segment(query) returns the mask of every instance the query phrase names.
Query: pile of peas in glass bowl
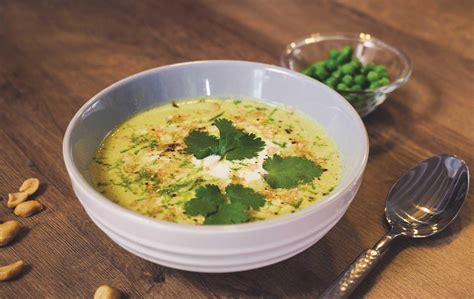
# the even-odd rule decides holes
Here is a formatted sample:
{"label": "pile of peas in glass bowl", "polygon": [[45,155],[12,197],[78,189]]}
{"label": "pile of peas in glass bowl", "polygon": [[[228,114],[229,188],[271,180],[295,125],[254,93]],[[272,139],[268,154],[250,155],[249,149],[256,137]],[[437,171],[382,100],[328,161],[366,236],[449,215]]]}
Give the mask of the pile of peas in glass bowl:
{"label": "pile of peas in glass bowl", "polygon": [[[359,92],[367,89],[374,90],[385,85],[390,84],[388,73],[385,66],[370,63],[364,66],[356,57],[352,57],[354,49],[350,46],[346,46],[339,51],[335,49],[331,49],[328,53],[328,59],[312,64],[300,72],[322,82],[328,86],[338,91],[354,91]],[[350,101],[356,100],[355,96],[350,96],[346,99]]]}
{"label": "pile of peas in glass bowl", "polygon": [[407,82],[412,72],[412,64],[406,55],[400,50],[364,33],[356,34],[333,34],[323,35],[318,32],[304,38],[288,44],[282,56],[281,61],[282,66],[309,76],[320,81],[338,92],[349,101],[361,116],[366,116],[378,106],[384,102],[388,94]]}

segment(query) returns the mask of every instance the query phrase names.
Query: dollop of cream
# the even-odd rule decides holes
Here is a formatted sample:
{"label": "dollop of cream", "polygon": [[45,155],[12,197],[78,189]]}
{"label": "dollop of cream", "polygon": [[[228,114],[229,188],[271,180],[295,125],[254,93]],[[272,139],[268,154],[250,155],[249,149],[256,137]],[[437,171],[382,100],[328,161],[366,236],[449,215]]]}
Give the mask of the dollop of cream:
{"label": "dollop of cream", "polygon": [[265,146],[263,150],[259,152],[258,156],[254,158],[236,161],[221,160],[221,157],[217,155],[212,155],[202,159],[198,159],[193,156],[191,162],[198,167],[203,167],[205,172],[208,174],[221,179],[227,183],[231,181],[231,175],[233,171],[236,176],[248,183],[262,178],[267,173],[263,168],[263,164],[267,156],[271,156],[275,153],[279,151],[279,147],[270,141],[264,140]]}
{"label": "dollop of cream", "polygon": [[263,164],[265,160],[268,156],[271,156],[279,150],[279,146],[278,146],[267,140],[264,140],[265,146],[263,150],[259,152],[258,156],[255,158],[245,160],[245,166],[237,171],[237,176],[242,179],[247,183],[257,180],[261,179],[267,172],[263,168]]}
{"label": "dollop of cream", "polygon": [[230,174],[232,163],[231,161],[221,160],[221,157],[217,155],[212,155],[202,159],[198,159],[193,156],[192,163],[197,166],[202,166],[205,172],[213,176],[221,179],[225,181],[230,181]]}

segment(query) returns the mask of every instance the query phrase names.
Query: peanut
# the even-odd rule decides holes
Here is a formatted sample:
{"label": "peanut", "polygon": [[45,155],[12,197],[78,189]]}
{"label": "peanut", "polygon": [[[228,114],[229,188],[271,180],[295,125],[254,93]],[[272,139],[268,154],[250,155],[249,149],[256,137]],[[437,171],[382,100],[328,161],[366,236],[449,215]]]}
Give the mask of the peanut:
{"label": "peanut", "polygon": [[42,210],[43,209],[43,205],[38,201],[34,200],[31,200],[21,203],[15,208],[14,213],[15,215],[20,216],[25,218],[31,216],[36,213]]}
{"label": "peanut", "polygon": [[22,261],[18,261],[14,263],[6,266],[0,267],[0,281],[4,281],[12,279],[20,274],[23,269],[25,265]]}
{"label": "peanut", "polygon": [[24,192],[28,194],[28,195],[32,195],[33,194],[38,190],[40,182],[39,179],[35,178],[30,178],[24,181],[19,189],[20,192]]}
{"label": "peanut", "polygon": [[7,207],[10,208],[14,208],[19,204],[27,200],[28,194],[25,192],[17,192],[15,193],[9,193],[8,196]]}
{"label": "peanut", "polygon": [[96,291],[94,295],[94,299],[117,299],[121,298],[121,295],[119,291],[118,290],[107,285],[101,285]]}
{"label": "peanut", "polygon": [[5,223],[1,224],[0,225],[0,247],[7,245],[14,239],[20,230],[21,226],[21,225],[18,221],[12,220],[10,221],[6,221]]}

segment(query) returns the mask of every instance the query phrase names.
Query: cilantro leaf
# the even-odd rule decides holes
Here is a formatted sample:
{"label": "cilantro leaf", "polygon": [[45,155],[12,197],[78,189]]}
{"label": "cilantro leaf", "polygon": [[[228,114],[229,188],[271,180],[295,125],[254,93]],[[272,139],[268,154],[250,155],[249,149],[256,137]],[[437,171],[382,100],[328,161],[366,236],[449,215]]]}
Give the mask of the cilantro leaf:
{"label": "cilantro leaf", "polygon": [[265,142],[251,133],[247,133],[242,135],[238,140],[238,146],[232,150],[227,153],[225,157],[228,160],[239,160],[247,158],[252,158],[257,156],[260,151],[264,148]]}
{"label": "cilantro leaf", "polygon": [[263,196],[252,189],[239,184],[231,184],[226,187],[224,195],[220,190],[218,186],[212,185],[201,186],[197,190],[194,198],[185,203],[184,208],[186,213],[191,216],[202,215],[206,217],[204,224],[235,224],[248,221],[248,216],[247,211],[250,207],[256,209],[261,207],[265,204],[265,200]]}
{"label": "cilantro leaf", "polygon": [[265,143],[262,139],[251,133],[246,133],[242,130],[236,128],[230,120],[220,118],[215,120],[213,124],[218,128],[220,137],[219,139],[204,132],[196,131],[191,131],[185,139],[187,146],[186,150],[189,154],[193,154],[196,158],[201,159],[213,154],[218,155],[227,160],[238,160],[256,157],[260,151],[264,148]]}
{"label": "cilantro leaf", "polygon": [[216,154],[218,154],[223,157],[230,151],[238,147],[239,138],[243,135],[243,132],[234,127],[231,121],[221,118],[214,121],[214,125],[218,128],[220,136],[219,143]]}
{"label": "cilantro leaf", "polygon": [[196,190],[196,194],[194,198],[185,203],[184,209],[187,214],[192,216],[201,215],[206,216],[217,211],[219,205],[224,203],[225,199],[218,186],[214,185],[207,185],[204,187],[200,187]]}
{"label": "cilantro leaf", "polygon": [[227,195],[230,199],[232,203],[240,203],[244,205],[246,209],[250,208],[257,209],[263,206],[265,202],[264,196],[256,192],[252,188],[245,187],[239,184],[229,184],[225,190]]}
{"label": "cilantro leaf", "polygon": [[186,151],[187,153],[192,154],[198,159],[202,159],[212,154],[213,154],[214,149],[218,146],[219,142],[217,138],[208,134],[209,133],[193,130],[188,134],[184,140],[187,146]]}
{"label": "cilantro leaf", "polygon": [[314,178],[319,177],[322,173],[322,168],[312,161],[302,157],[291,156],[282,158],[281,156],[275,154],[271,158],[267,158],[263,164],[263,168],[269,173],[264,176],[265,181],[273,188],[285,188],[287,189],[295,187],[300,184],[311,182]]}
{"label": "cilantro leaf", "polygon": [[208,225],[229,224],[236,224],[245,222],[249,219],[246,210],[246,206],[239,202],[234,202],[232,203],[227,203],[220,205],[216,213],[209,215],[205,220],[204,224]]}

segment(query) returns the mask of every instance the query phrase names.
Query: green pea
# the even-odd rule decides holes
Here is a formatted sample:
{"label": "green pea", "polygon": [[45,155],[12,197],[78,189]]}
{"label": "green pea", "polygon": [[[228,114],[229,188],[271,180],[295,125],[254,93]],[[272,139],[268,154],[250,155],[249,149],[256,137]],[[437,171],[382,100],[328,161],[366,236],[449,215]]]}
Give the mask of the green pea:
{"label": "green pea", "polygon": [[367,80],[366,80],[365,76],[361,75],[361,74],[354,76],[354,82],[359,85],[362,86],[366,83]]}
{"label": "green pea", "polygon": [[339,55],[336,59],[336,61],[339,63],[337,64],[341,64],[349,62],[352,56],[353,50],[351,46],[346,46],[340,51]]}
{"label": "green pea", "polygon": [[324,84],[332,89],[335,89],[335,85],[325,82],[324,83]]}
{"label": "green pea", "polygon": [[328,55],[329,59],[333,59],[333,60],[337,58],[339,56],[339,52],[337,50],[333,49],[330,49]]}
{"label": "green pea", "polygon": [[353,50],[352,46],[348,45],[346,46],[341,49],[341,53],[342,55],[346,55],[350,57],[352,57],[353,51]]}
{"label": "green pea", "polygon": [[349,90],[349,88],[346,84],[342,83],[338,83],[340,84],[337,84],[336,89],[340,91],[345,91]]}
{"label": "green pea", "polygon": [[338,81],[337,79],[333,77],[328,77],[330,78],[327,78],[324,82],[326,85],[332,87],[330,88],[335,88],[336,84],[337,86]]}
{"label": "green pea", "polygon": [[316,62],[314,65],[317,67],[323,67],[324,69],[325,65],[325,61],[318,61],[320,62]]}
{"label": "green pea", "polygon": [[325,69],[324,67],[324,63],[318,62],[317,63],[313,63],[311,66],[312,75],[315,76],[316,76],[316,73],[318,69]]}
{"label": "green pea", "polygon": [[352,85],[350,89],[353,91],[361,91],[363,90],[361,85],[355,84],[353,85]]}
{"label": "green pea", "polygon": [[341,72],[345,75],[351,75],[353,74],[355,70],[353,66],[350,64],[345,64],[340,67]]}
{"label": "green pea", "polygon": [[356,100],[356,96],[352,95],[347,95],[343,97],[347,100],[347,101],[352,102]]}
{"label": "green pea", "polygon": [[335,71],[337,69],[337,65],[338,66],[336,61],[332,59],[329,59],[325,61],[325,68],[329,71]]}
{"label": "green pea", "polygon": [[380,77],[378,73],[374,71],[370,71],[367,75],[367,77],[368,81],[373,82],[374,82],[380,79]]}
{"label": "green pea", "polygon": [[375,65],[371,64],[369,64],[367,65],[362,67],[361,72],[362,74],[366,75],[370,72],[375,70],[374,69]]}
{"label": "green pea", "polygon": [[387,73],[379,73],[380,78],[384,78],[389,79],[389,77]]}
{"label": "green pea", "polygon": [[369,87],[369,89],[373,90],[378,88],[382,86],[382,85],[379,84],[379,82],[372,82]]}
{"label": "green pea", "polygon": [[341,71],[339,70],[334,71],[331,75],[331,77],[333,77],[337,79],[338,81],[342,79],[343,75]]}
{"label": "green pea", "polygon": [[352,76],[350,75],[344,75],[342,78],[342,83],[346,84],[347,86],[351,86],[353,84],[354,80]]}
{"label": "green pea", "polygon": [[384,77],[385,78],[382,78],[378,81],[377,82],[381,85],[379,86],[384,86],[390,84],[390,80],[388,78]]}
{"label": "green pea", "polygon": [[383,73],[387,73],[387,70],[385,66],[383,65],[376,65],[373,70],[380,74]]}
{"label": "green pea", "polygon": [[309,67],[305,68],[302,70],[301,71],[302,74],[309,76],[311,76],[313,71],[310,65]]}
{"label": "green pea", "polygon": [[383,70],[377,72],[381,79],[382,78],[388,78],[388,74],[387,71]]}
{"label": "green pea", "polygon": [[318,67],[320,66],[316,67],[313,73],[317,78],[321,80],[325,80],[329,75],[329,74],[325,69],[324,67]]}
{"label": "green pea", "polygon": [[342,82],[341,81],[341,78],[337,78],[330,76],[332,77],[327,78],[332,80],[330,81],[333,82],[334,82],[334,87],[336,87],[338,83]]}
{"label": "green pea", "polygon": [[364,69],[366,72],[367,73],[373,70],[374,70],[374,69],[376,65],[374,64],[368,63],[370,64],[365,65],[364,68]]}
{"label": "green pea", "polygon": [[361,69],[362,65],[360,61],[356,58],[353,58],[350,63],[353,67],[354,67],[355,71],[359,71]]}

